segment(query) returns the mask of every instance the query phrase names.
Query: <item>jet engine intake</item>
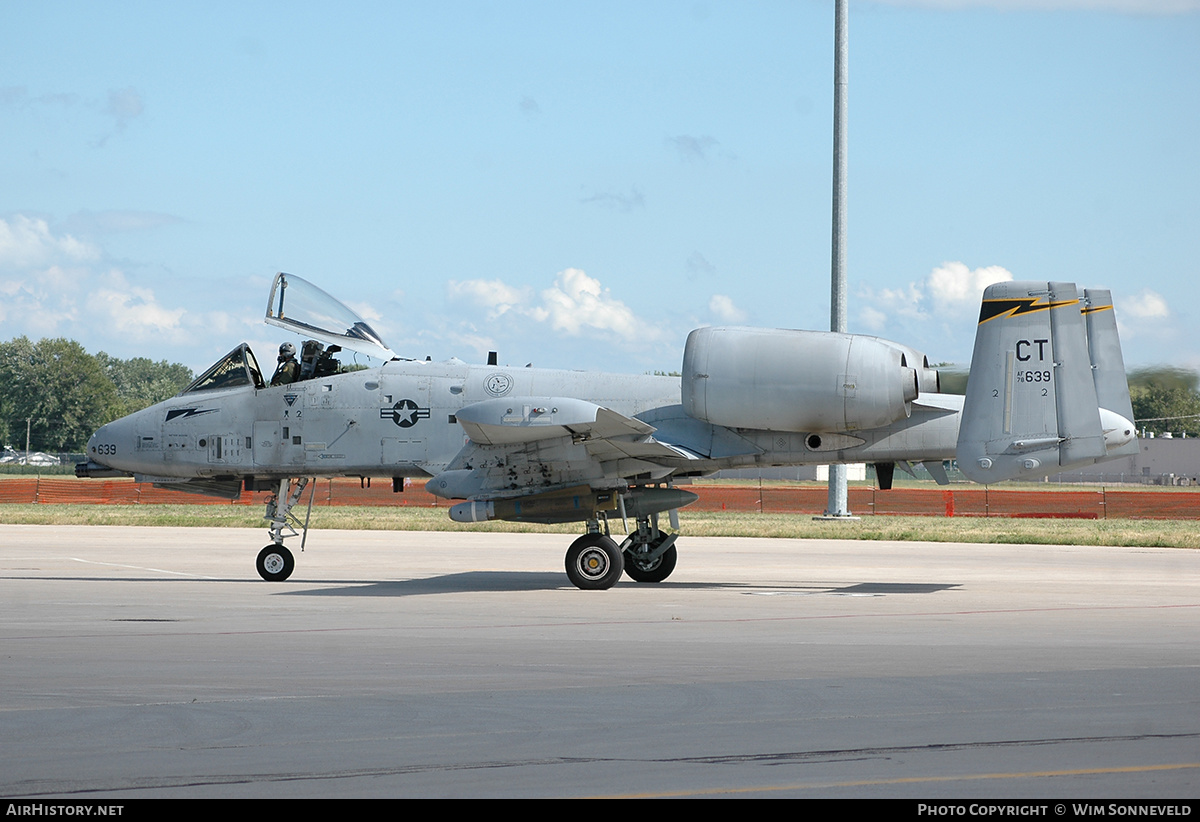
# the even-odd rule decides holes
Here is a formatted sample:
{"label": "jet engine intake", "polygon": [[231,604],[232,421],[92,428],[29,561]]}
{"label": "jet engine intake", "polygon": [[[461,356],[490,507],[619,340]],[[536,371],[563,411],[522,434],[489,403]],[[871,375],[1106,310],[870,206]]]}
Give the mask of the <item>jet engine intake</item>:
{"label": "jet engine intake", "polygon": [[735,327],[711,327],[692,330],[685,346],[681,387],[683,408],[690,416],[712,424],[735,428],[793,432],[841,432],[880,427],[909,416],[912,402],[920,393],[918,371],[906,364],[905,352],[892,343],[874,337],[827,332]]}

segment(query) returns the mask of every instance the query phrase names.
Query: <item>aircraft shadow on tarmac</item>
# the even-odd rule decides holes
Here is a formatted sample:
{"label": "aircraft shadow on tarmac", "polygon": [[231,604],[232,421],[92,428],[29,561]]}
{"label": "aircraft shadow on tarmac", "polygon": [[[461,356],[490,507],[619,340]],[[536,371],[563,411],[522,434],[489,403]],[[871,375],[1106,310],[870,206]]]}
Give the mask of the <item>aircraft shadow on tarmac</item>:
{"label": "aircraft shadow on tarmac", "polygon": [[[333,582],[338,586],[281,592],[287,595],[310,596],[372,596],[397,597],[462,593],[540,591],[560,589],[575,590],[560,572],[473,571],[409,580],[381,581],[364,584],[347,581]],[[898,594],[926,594],[960,587],[956,584],[867,582],[845,585],[782,582],[778,584],[766,585],[755,583],[697,583],[673,582],[659,587],[624,581],[616,585],[617,589],[648,588],[666,591],[698,590],[705,591],[727,590],[766,595],[822,595],[879,596]],[[343,583],[351,587],[340,587]]]}
{"label": "aircraft shadow on tarmac", "polygon": [[[307,580],[296,576],[286,583],[264,583],[260,579],[186,576],[159,578],[148,578],[140,576],[0,576],[0,580],[148,583],[245,583],[261,587],[270,593],[292,596],[386,596],[399,597],[459,593],[576,590],[560,572],[473,571],[407,580],[380,581],[370,580]],[[958,584],[867,582],[846,585],[782,580],[772,584],[733,582],[694,582],[672,581],[661,586],[647,585],[624,580],[615,587],[619,589],[643,589],[667,591],[710,591],[727,590],[760,595],[800,596],[807,595],[880,596],[899,594],[927,594],[962,587]],[[297,584],[329,587],[294,589]]]}

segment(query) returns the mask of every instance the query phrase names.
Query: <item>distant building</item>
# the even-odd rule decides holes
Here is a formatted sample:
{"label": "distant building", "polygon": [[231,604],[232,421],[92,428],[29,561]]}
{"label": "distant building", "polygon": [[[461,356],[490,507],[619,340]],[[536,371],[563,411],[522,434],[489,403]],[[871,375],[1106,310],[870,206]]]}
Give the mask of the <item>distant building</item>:
{"label": "distant building", "polygon": [[1054,475],[1048,478],[1048,482],[1127,483],[1162,485],[1200,485],[1200,439],[1163,437],[1139,439],[1140,452],[1136,456],[1124,457],[1085,468]]}
{"label": "distant building", "polygon": [[[828,465],[800,465],[802,466],[769,467],[725,470],[717,472],[714,476],[721,479],[757,479],[795,481],[812,481],[827,482],[829,470]],[[847,464],[847,481],[865,481],[867,477],[866,464]]]}

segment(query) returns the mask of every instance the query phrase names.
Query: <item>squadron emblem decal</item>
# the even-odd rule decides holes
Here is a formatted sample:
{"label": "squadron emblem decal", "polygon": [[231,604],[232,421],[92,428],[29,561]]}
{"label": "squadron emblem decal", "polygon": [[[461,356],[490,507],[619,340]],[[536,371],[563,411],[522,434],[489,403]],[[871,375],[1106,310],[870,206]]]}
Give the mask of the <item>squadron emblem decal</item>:
{"label": "squadron emblem decal", "polygon": [[486,378],[484,386],[488,394],[498,398],[506,395],[512,390],[512,379],[509,375],[502,373],[493,373]]}
{"label": "squadron emblem decal", "polygon": [[380,408],[380,419],[391,419],[398,427],[407,428],[414,426],[420,419],[426,419],[430,417],[430,407],[420,407],[411,399],[402,399],[390,407]]}

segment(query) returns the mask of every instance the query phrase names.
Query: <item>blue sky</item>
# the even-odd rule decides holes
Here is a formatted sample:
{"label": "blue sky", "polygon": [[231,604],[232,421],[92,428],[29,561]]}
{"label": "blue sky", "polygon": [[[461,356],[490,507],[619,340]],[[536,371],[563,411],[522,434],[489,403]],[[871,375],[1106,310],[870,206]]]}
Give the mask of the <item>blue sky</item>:
{"label": "blue sky", "polygon": [[[280,269],[305,277],[362,312],[402,355],[479,361],[497,349],[502,363],[623,371],[678,370],[686,333],[695,326],[727,323],[823,329],[829,324],[833,0],[653,2],[106,3],[6,0],[0,34],[0,338],[70,336],[92,351],[179,361],[199,370],[244,339],[267,361],[286,333],[261,323],[271,277]],[[1200,1],[1075,0],[852,2],[849,21],[849,330],[902,340],[939,361],[969,361],[981,288],[1000,278],[1064,280],[1113,289],[1128,364],[1200,365]]]}

